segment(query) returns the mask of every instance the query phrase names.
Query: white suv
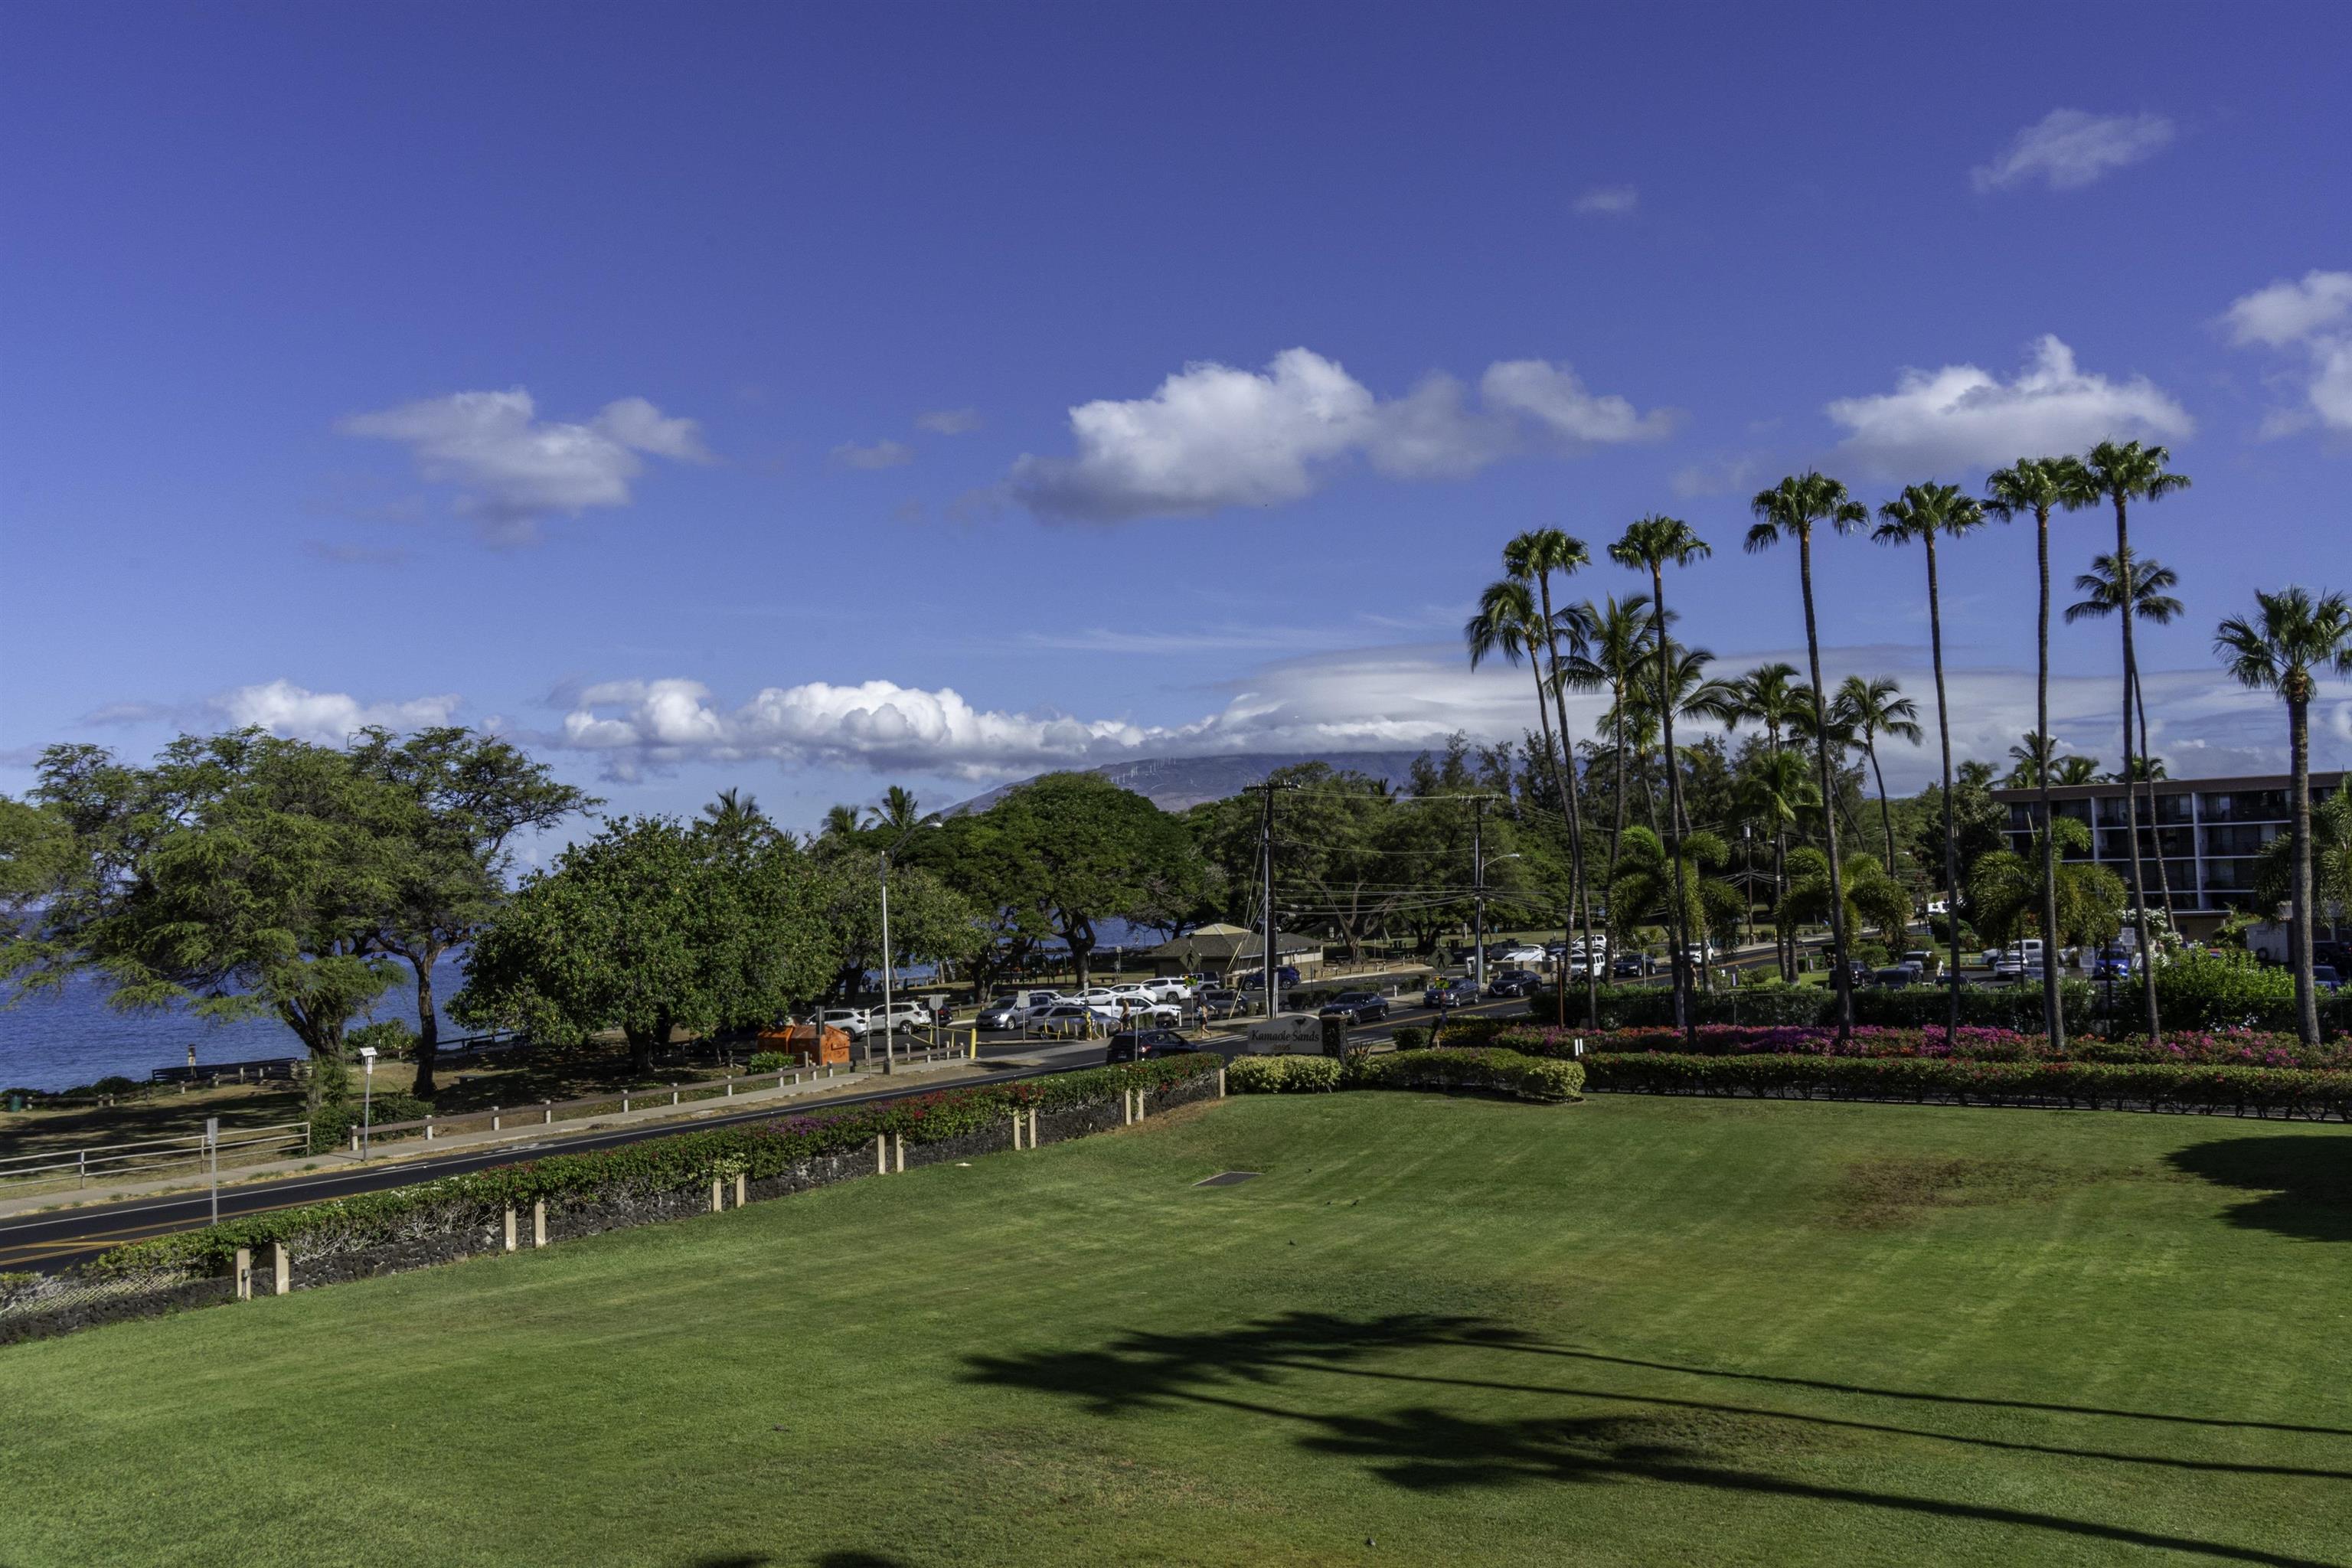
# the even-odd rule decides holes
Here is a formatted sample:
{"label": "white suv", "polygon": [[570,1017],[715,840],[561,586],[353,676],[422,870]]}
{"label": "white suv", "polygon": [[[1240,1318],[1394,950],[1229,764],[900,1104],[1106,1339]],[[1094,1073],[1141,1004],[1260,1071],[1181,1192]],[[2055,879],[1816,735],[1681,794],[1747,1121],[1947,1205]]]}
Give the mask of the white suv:
{"label": "white suv", "polygon": [[917,998],[893,999],[887,1008],[874,1009],[867,1016],[869,1027],[887,1033],[903,1032],[917,1027],[928,1027],[936,1021],[929,1005]]}

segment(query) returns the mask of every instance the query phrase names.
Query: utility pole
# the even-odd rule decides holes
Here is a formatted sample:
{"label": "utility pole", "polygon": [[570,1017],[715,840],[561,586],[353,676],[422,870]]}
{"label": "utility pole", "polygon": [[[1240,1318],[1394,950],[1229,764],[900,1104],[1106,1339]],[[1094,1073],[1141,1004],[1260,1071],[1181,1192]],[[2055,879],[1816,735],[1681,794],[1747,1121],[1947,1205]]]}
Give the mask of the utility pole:
{"label": "utility pole", "polygon": [[1275,920],[1273,837],[1275,784],[1270,780],[1261,786],[1264,794],[1261,832],[1261,862],[1264,931],[1264,984],[1269,1022],[1278,1016],[1277,978],[1277,947]]}
{"label": "utility pole", "polygon": [[1474,877],[1474,949],[1472,973],[1474,984],[1483,994],[1486,985],[1486,959],[1484,951],[1485,874],[1482,830],[1486,796],[1472,797],[1474,811],[1473,842]]}

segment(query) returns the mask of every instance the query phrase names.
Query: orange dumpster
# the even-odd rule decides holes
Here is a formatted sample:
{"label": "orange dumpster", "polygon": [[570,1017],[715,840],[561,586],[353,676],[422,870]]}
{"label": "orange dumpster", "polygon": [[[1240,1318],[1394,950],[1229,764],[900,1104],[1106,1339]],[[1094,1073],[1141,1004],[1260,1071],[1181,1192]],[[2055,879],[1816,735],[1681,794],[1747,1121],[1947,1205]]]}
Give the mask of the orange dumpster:
{"label": "orange dumpster", "polygon": [[850,1043],[848,1036],[839,1029],[824,1027],[819,1040],[813,1024],[793,1024],[783,1027],[761,1030],[757,1037],[763,1048],[797,1056],[808,1066],[845,1065],[850,1061]]}

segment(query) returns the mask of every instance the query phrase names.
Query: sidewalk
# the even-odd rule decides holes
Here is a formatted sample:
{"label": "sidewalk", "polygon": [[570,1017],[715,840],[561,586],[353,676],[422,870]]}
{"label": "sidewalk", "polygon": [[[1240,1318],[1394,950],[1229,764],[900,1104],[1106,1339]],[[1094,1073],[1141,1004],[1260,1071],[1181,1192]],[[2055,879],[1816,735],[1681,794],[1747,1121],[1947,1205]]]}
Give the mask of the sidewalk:
{"label": "sidewalk", "polygon": [[[794,1085],[759,1089],[675,1106],[665,1102],[622,1111],[594,1114],[550,1125],[535,1122],[499,1131],[457,1131],[426,1140],[413,1137],[378,1147],[366,1161],[343,1150],[288,1158],[222,1171],[223,1189],[291,1175],[315,1175],[323,1172],[385,1169],[423,1159],[489,1151],[507,1146],[540,1146],[593,1131],[672,1121],[687,1131],[696,1121],[766,1106],[803,1100],[820,1104],[843,1093],[860,1093],[923,1080],[982,1081],[991,1076],[984,1064],[963,1058],[901,1066],[890,1074],[868,1068]],[[95,1184],[82,1188],[0,1198],[0,1218],[145,1196],[205,1190],[210,1185],[203,1173],[184,1173],[151,1180]]]}

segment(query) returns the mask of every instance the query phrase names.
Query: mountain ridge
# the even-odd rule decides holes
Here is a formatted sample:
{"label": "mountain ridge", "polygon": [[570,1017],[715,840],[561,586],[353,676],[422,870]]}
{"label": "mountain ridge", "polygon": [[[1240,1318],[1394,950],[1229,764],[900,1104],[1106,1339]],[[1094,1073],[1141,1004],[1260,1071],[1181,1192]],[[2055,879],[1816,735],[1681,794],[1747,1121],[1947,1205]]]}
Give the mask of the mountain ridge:
{"label": "mountain ridge", "polygon": [[[1394,752],[1249,753],[1131,759],[1080,770],[1141,795],[1165,811],[1183,811],[1192,805],[1226,797],[1260,782],[1278,768],[1319,762],[1339,769],[1350,769],[1399,785],[1408,780],[1412,762],[1427,752],[1425,749]],[[1046,775],[1041,774],[1003,784],[946,809],[948,816],[986,810],[1015,789]]]}

